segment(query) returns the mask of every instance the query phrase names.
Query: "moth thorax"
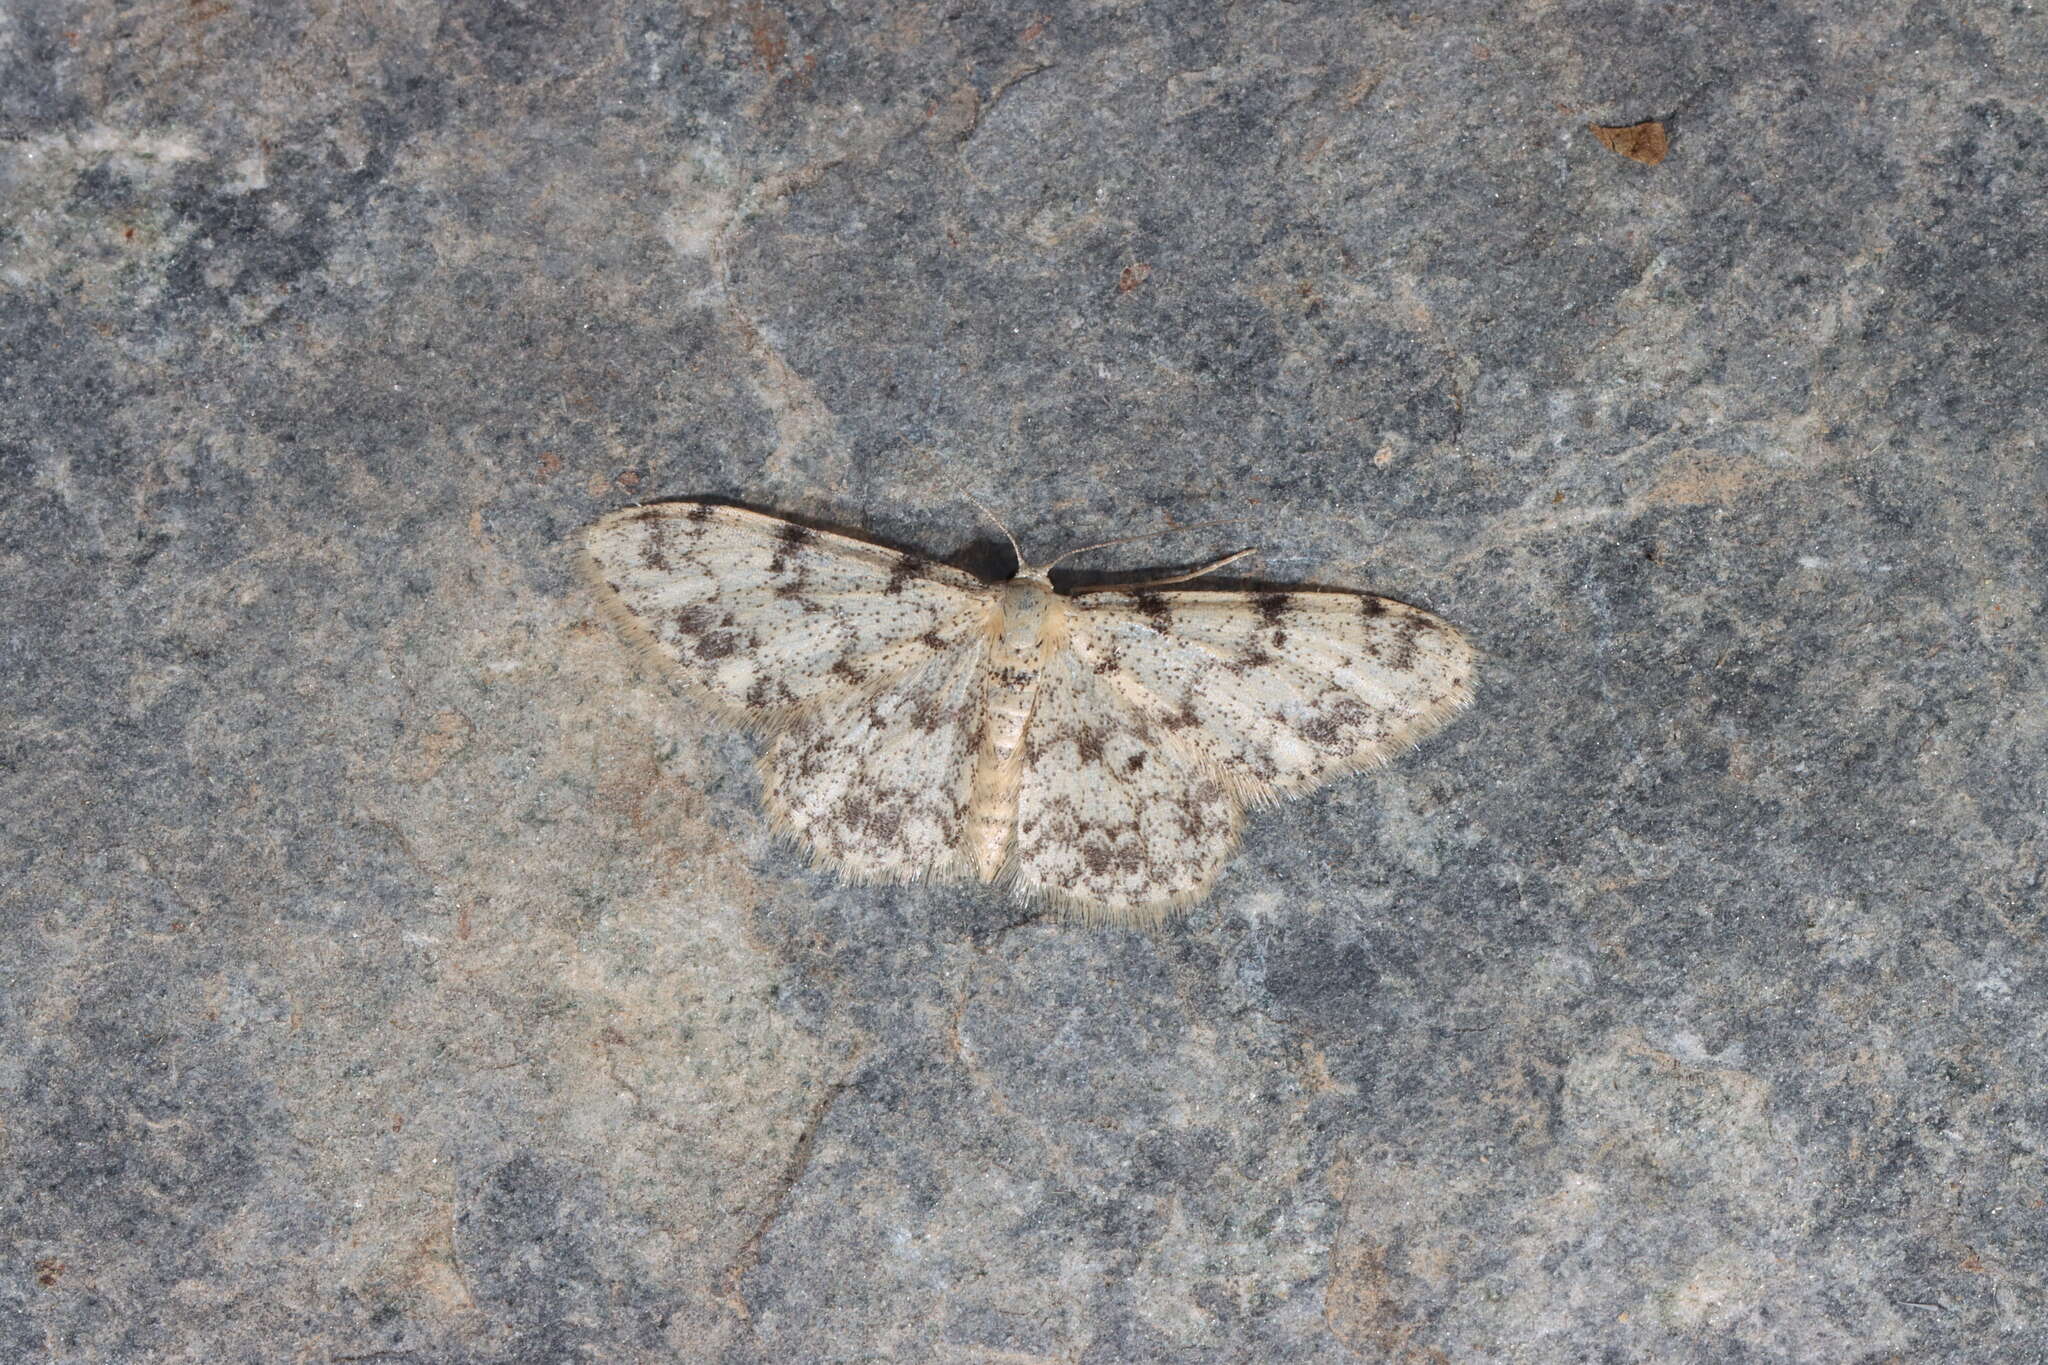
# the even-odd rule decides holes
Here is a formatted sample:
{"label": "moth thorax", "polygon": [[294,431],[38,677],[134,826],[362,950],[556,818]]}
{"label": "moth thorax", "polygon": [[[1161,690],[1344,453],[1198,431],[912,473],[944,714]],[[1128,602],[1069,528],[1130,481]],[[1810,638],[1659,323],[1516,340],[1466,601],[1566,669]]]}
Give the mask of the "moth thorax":
{"label": "moth thorax", "polygon": [[1061,604],[1059,597],[1048,585],[1020,576],[1003,585],[1001,643],[1008,651],[1023,652],[1035,650],[1046,637],[1052,626]]}

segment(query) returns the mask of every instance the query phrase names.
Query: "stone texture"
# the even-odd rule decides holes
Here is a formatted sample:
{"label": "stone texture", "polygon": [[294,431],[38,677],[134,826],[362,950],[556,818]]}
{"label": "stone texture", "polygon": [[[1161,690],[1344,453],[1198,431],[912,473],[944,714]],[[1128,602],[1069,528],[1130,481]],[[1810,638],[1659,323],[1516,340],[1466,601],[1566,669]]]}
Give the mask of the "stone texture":
{"label": "stone texture", "polygon": [[[2048,1332],[2044,592],[2048,592],[2048,33],[2025,5],[1245,4],[185,4],[15,0],[0,11],[0,999],[0,1357],[73,1361],[2034,1361]],[[1396,767],[1263,814],[1213,900],[1160,934],[1080,931],[1018,917],[998,892],[838,886],[768,836],[745,740],[709,725],[597,622],[563,566],[574,528],[635,497],[726,496],[1006,573],[967,492],[999,508],[1034,552],[1223,515],[1245,525],[1105,551],[1090,570],[1139,570],[1259,543],[1264,580],[1369,587],[1440,610],[1489,650],[1479,707]],[[1658,167],[1616,156],[1589,129],[1654,120],[1670,133]]]}

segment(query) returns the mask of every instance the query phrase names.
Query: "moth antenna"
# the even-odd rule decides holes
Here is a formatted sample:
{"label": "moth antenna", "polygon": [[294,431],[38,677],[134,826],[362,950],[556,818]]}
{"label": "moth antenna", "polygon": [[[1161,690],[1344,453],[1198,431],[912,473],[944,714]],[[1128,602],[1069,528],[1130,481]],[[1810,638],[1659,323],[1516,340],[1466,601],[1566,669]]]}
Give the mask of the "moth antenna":
{"label": "moth antenna", "polygon": [[914,453],[922,457],[923,462],[935,477],[968,501],[1003,533],[1011,546],[1019,568],[1024,568],[1026,564],[1020,545],[1006,524],[995,512],[963,486],[945,470],[937,458],[936,452],[927,448],[914,448]]}
{"label": "moth antenna", "polygon": [[1027,565],[1018,542],[1005,523],[992,510],[964,488],[957,488],[958,492],[969,501],[985,516],[1001,530],[1011,545],[1020,569]]}
{"label": "moth antenna", "polygon": [[1069,557],[1095,550],[1165,535],[1203,529],[1241,522],[1242,518],[1226,518],[1176,527],[1168,527],[1158,530],[1109,540],[1076,548],[1063,553],[1042,567],[1047,570]]}
{"label": "moth antenna", "polygon": [[1072,590],[1068,595],[1102,591],[1131,592],[1183,582],[1206,575],[1259,552],[1256,546],[1230,554],[1203,566],[1179,575],[1132,584],[1108,584],[1092,585]]}

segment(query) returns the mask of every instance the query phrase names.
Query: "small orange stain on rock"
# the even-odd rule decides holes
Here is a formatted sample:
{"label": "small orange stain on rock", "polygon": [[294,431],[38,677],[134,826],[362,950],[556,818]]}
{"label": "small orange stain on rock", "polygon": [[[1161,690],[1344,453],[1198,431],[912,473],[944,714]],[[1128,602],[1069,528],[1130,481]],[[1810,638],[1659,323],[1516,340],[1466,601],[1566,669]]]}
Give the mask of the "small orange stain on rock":
{"label": "small orange stain on rock", "polygon": [[775,72],[786,58],[789,46],[786,27],[780,16],[772,13],[767,5],[758,1],[747,7],[746,16],[755,57],[762,70],[771,73]]}
{"label": "small orange stain on rock", "polygon": [[35,1275],[37,1283],[42,1287],[47,1288],[55,1287],[66,1268],[64,1263],[53,1258],[42,1258],[35,1263]]}
{"label": "small orange stain on rock", "polygon": [[409,744],[393,753],[392,773],[403,782],[421,783],[431,780],[451,758],[468,746],[474,729],[473,724],[459,711],[443,710],[412,732]]}
{"label": "small orange stain on rock", "polygon": [[563,468],[564,462],[560,455],[552,451],[544,451],[540,454],[535,477],[541,480],[549,479]]}
{"label": "small orange stain on rock", "polygon": [[1150,275],[1152,268],[1148,263],[1133,263],[1123,268],[1117,287],[1118,293],[1129,293],[1138,288]]}
{"label": "small orange stain on rock", "polygon": [[1624,126],[1589,125],[1590,130],[1603,145],[1617,154],[1650,166],[1658,165],[1668,154],[1668,137],[1662,122],[1648,121],[1639,124]]}

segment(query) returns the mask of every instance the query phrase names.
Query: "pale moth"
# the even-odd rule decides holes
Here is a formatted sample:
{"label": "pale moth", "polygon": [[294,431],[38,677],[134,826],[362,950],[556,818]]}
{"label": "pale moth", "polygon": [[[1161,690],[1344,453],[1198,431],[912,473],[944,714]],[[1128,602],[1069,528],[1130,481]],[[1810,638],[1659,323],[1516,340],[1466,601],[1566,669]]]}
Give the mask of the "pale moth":
{"label": "pale moth", "polygon": [[726,716],[768,737],[760,762],[764,799],[777,827],[852,880],[980,879],[1086,919],[1150,924],[1206,895],[1238,842],[1244,806],[1271,803],[1346,772],[1380,764],[1445,723],[1472,698],[1473,650],[1456,629],[1432,614],[1382,597],[1341,591],[1152,591],[1156,583],[1063,594],[1019,553],[1016,577],[1000,584],[915,556],[731,506],[679,501],[617,510],[586,531],[587,568],[606,606]]}

